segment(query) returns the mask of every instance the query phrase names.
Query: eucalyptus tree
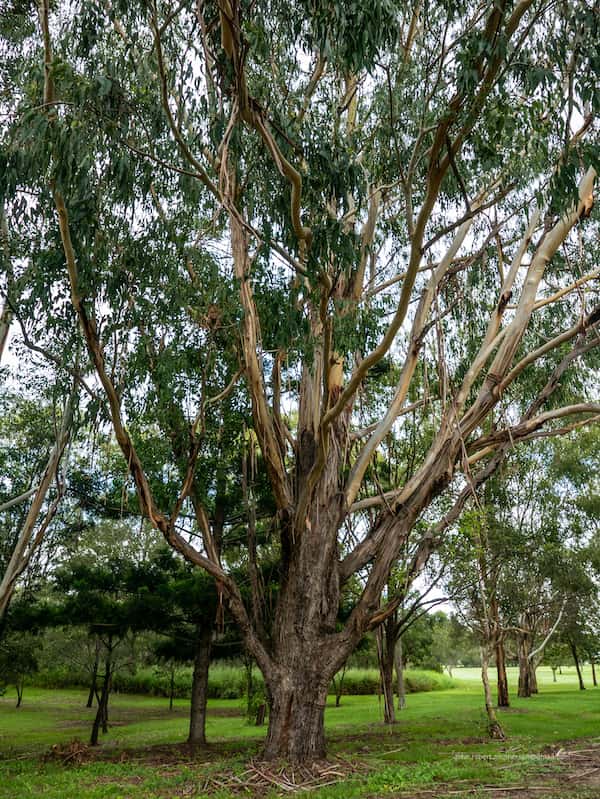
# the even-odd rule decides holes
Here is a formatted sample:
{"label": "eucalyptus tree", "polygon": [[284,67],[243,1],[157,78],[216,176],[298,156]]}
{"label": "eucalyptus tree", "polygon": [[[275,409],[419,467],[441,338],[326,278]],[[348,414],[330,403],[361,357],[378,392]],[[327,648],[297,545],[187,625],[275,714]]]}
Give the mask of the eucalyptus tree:
{"label": "eucalyptus tree", "polygon": [[[509,707],[509,696],[506,669],[507,651],[518,660],[519,670],[518,696],[525,697],[537,692],[536,669],[543,659],[546,646],[558,636],[566,620],[589,595],[589,579],[584,575],[592,563],[585,544],[565,516],[566,508],[555,483],[552,448],[543,442],[525,451],[513,453],[493,479],[488,480],[478,499],[476,508],[462,515],[455,535],[448,535],[444,547],[451,566],[450,588],[462,617],[478,637],[481,648],[482,673],[490,733],[495,737],[503,737],[504,733],[494,710],[488,674],[489,662],[495,658],[498,679],[498,707]],[[577,502],[572,495],[568,501]]]}
{"label": "eucalyptus tree", "polygon": [[[35,325],[82,333],[105,409],[137,490],[140,510],[175,549],[212,575],[264,676],[271,704],[265,756],[309,759],[325,753],[323,718],[328,683],[363,636],[396,610],[396,602],[379,605],[391,568],[409,537],[413,543],[412,574],[419,571],[476,488],[496,470],[506,451],[521,442],[585,423],[600,411],[591,376],[599,316],[593,200],[598,64],[594,7],[584,0],[564,6],[536,0],[467,3],[341,3],[226,0],[178,3],[40,0],[38,25],[14,12],[2,35],[20,48],[2,80],[11,98],[0,153],[1,192],[9,221],[23,215],[35,229],[31,294],[57,298],[56,307],[38,315]],[[275,512],[268,540],[246,542],[253,576],[263,553],[278,559],[280,582],[273,623],[266,629],[258,579],[247,603],[220,552],[210,501],[215,464],[205,453],[206,437],[219,430],[233,446],[247,424],[256,436]],[[393,436],[412,443],[413,467],[387,491],[380,490],[375,462]],[[342,629],[335,628],[343,586],[359,573],[362,593]],[[149,450],[136,419],[153,415],[164,446]],[[180,483],[178,491],[155,491],[147,475],[159,456],[165,482]],[[181,521],[192,508],[200,540]]]}

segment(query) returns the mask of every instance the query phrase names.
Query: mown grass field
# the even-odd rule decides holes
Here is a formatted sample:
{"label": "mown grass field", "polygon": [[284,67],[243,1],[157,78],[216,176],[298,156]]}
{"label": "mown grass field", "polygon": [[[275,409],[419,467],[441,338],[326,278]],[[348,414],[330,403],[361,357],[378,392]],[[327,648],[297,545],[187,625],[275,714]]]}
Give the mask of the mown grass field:
{"label": "mown grass field", "polygon": [[[410,695],[397,725],[390,729],[381,724],[382,708],[377,696],[344,696],[341,707],[328,706],[326,718],[330,759],[357,767],[340,782],[301,794],[308,799],[345,799],[401,796],[428,799],[455,796],[493,797],[599,799],[600,787],[592,773],[572,780],[577,768],[553,756],[559,747],[576,748],[597,745],[600,759],[600,689],[593,689],[587,672],[588,691],[579,692],[574,669],[565,669],[554,685],[550,670],[539,669],[540,694],[524,701],[512,696],[512,708],[499,714],[508,736],[507,742],[492,742],[486,739],[486,723],[477,669],[455,670],[455,689]],[[214,789],[220,780],[227,787],[230,775],[243,773],[247,762],[258,755],[265,729],[247,725],[238,700],[211,700],[207,733],[212,744],[205,750],[192,754],[178,745],[186,738],[188,701],[178,700],[170,713],[166,699],[115,694],[111,702],[111,728],[92,759],[71,767],[42,759],[53,745],[79,738],[86,742],[94,711],[85,709],[85,691],[26,689],[22,708],[16,710],[12,693],[0,698],[0,798],[43,797],[50,799],[148,799],[179,797],[226,799],[257,793]],[[282,794],[275,787],[260,794],[266,798]],[[213,779],[211,791],[202,790],[208,778]],[[509,675],[514,689],[516,674]]]}

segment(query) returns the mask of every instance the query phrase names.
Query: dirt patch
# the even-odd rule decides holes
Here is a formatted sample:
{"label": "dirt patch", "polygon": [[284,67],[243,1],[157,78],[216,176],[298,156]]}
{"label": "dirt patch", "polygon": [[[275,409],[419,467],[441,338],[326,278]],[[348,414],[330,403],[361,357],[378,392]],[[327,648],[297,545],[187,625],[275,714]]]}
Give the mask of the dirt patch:
{"label": "dirt patch", "polygon": [[93,759],[104,762],[133,763],[167,769],[175,768],[181,765],[187,765],[209,763],[239,756],[250,759],[256,752],[258,746],[257,742],[244,739],[238,739],[225,742],[211,743],[201,746],[191,745],[185,742],[173,744],[160,744],[123,748],[105,744],[100,748],[94,750]]}
{"label": "dirt patch", "polygon": [[[453,797],[473,797],[489,799],[571,799],[598,799],[600,795],[600,740],[586,741],[579,740],[545,747],[541,753],[542,771],[528,775],[521,783],[511,786],[478,785],[472,784],[467,786],[454,783],[439,785],[434,789],[423,789],[415,793],[402,793],[397,795],[396,799],[453,799]],[[543,760],[547,761],[548,769],[543,769]]]}
{"label": "dirt patch", "polygon": [[[139,708],[133,709],[126,709],[118,708],[113,711],[113,719],[109,720],[109,727],[122,727],[142,721],[160,721],[165,719],[184,718],[189,717],[189,710],[185,708],[176,708],[171,711],[158,711],[154,708],[150,709]],[[60,729],[77,729],[84,728],[90,724],[95,712],[95,708],[90,714],[89,720],[85,719],[64,720],[56,723],[56,727]],[[208,708],[207,715],[211,717],[231,718],[243,716],[242,711],[235,708]]]}
{"label": "dirt patch", "polygon": [[[186,786],[192,792],[199,791],[211,794],[226,790],[235,795],[258,798],[274,791],[283,796],[338,783],[371,772],[372,765],[353,758],[338,757],[305,767],[293,767],[288,764],[264,763],[254,758],[259,744],[241,740],[195,748],[187,744],[157,745],[126,749],[111,747],[92,748],[77,740],[53,748],[44,759],[62,763],[66,767],[76,767],[88,762],[118,762],[152,766],[163,776],[177,776],[182,766],[200,766],[193,782]],[[546,747],[536,756],[536,768],[527,768],[520,781],[512,785],[502,786],[461,781],[440,784],[411,793],[403,792],[396,794],[396,799],[451,799],[458,797],[484,799],[598,799],[600,795],[600,739],[567,742]],[[246,762],[246,767],[221,767],[227,758],[238,758],[237,763]],[[486,739],[473,737],[461,742],[480,744]]]}
{"label": "dirt patch", "polygon": [[491,739],[487,736],[470,736],[460,739],[453,738],[439,739],[432,739],[431,742],[443,746],[455,746],[459,744],[466,745],[474,745],[491,744]]}
{"label": "dirt patch", "polygon": [[530,710],[527,708],[503,707],[495,708],[496,712],[503,714],[511,714],[522,715],[530,713]]}
{"label": "dirt patch", "polygon": [[555,759],[566,767],[563,777],[563,782],[578,788],[587,787],[600,788],[600,741],[580,741],[567,745],[548,747],[544,750],[544,754]]}
{"label": "dirt patch", "polygon": [[207,710],[207,715],[217,717],[241,717],[244,715],[241,710],[234,708],[210,708],[210,706]]}

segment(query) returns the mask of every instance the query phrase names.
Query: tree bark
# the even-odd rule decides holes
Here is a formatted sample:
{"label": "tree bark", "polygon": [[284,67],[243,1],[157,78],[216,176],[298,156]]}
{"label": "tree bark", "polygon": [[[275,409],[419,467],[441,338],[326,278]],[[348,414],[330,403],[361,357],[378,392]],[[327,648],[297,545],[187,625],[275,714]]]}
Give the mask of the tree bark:
{"label": "tree bark", "polygon": [[596,674],[595,663],[593,659],[591,661],[592,674],[593,686],[596,687],[598,686],[597,678]]}
{"label": "tree bark", "polygon": [[194,663],[191,700],[189,733],[187,741],[192,745],[206,745],[206,712],[208,693],[208,681],[212,632],[212,625],[201,624],[197,628],[197,645]]}
{"label": "tree bark", "polygon": [[496,642],[495,652],[496,658],[497,680],[498,707],[510,707],[508,683],[506,668],[506,659],[503,639],[501,638]]}
{"label": "tree bark", "polygon": [[281,758],[293,762],[308,762],[324,758],[326,753],[324,729],[324,714],[329,680],[325,681],[316,671],[312,673],[302,670],[299,663],[298,673],[289,672],[269,680],[269,720],[267,736],[264,749],[264,757],[269,760]]}
{"label": "tree bark", "polygon": [[579,684],[579,690],[585,690],[585,686],[583,680],[578,654],[576,646],[573,642],[570,642],[570,646],[574,661],[577,673]]}
{"label": "tree bark", "polygon": [[17,699],[16,708],[20,708],[22,701],[23,691],[24,685],[24,681],[21,677],[21,679],[17,679],[16,684]]}
{"label": "tree bark", "polygon": [[490,738],[498,740],[504,740],[505,736],[504,732],[496,716],[493,704],[488,672],[489,666],[489,658],[488,651],[486,646],[482,646],[480,651],[481,653],[481,673],[484,690],[486,711],[488,718],[488,731]]}

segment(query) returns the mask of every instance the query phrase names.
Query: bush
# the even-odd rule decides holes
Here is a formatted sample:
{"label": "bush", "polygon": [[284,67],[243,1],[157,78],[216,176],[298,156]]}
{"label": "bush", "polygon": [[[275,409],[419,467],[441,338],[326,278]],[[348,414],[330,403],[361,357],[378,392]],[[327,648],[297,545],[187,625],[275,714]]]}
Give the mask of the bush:
{"label": "bush", "polygon": [[[377,694],[380,690],[380,675],[377,669],[370,669],[348,668],[344,678],[342,695],[368,695]],[[454,682],[447,676],[436,671],[408,670],[404,672],[405,689],[407,693],[425,692],[439,690],[447,690],[454,687]],[[334,694],[333,686],[330,686],[330,694]]]}
{"label": "bush", "polygon": [[[113,688],[116,692],[169,697],[171,677],[167,671],[149,667],[139,669],[133,674],[124,671],[115,673],[113,680]],[[213,699],[243,699],[246,688],[244,668],[217,664],[210,666],[208,696]],[[44,670],[31,677],[30,682],[38,687],[48,688],[89,687],[90,676],[86,671],[77,672],[64,666]],[[380,692],[380,677],[377,669],[348,668],[345,674],[342,695],[374,695]],[[455,683],[447,676],[434,671],[408,670],[404,673],[406,692],[411,693],[452,689]],[[174,694],[175,698],[189,698],[191,693],[192,667],[177,668],[175,673]],[[262,675],[256,669],[253,674],[254,689],[259,693],[265,691]],[[329,690],[330,695],[335,695],[335,690],[332,684]]]}

